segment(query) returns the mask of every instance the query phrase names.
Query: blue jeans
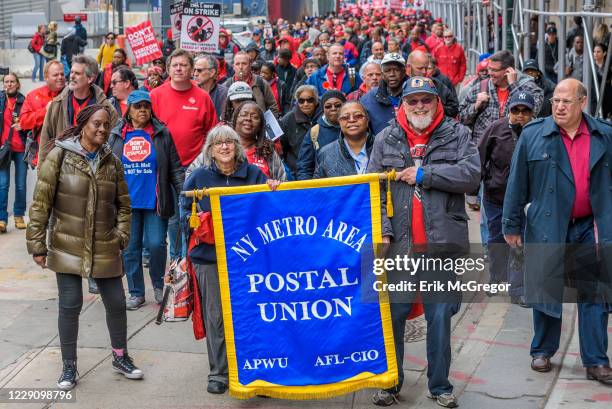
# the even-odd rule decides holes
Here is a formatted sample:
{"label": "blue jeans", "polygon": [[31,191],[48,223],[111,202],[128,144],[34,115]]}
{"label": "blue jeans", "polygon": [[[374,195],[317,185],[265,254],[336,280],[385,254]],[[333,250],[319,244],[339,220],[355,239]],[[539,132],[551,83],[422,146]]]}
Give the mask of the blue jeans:
{"label": "blue jeans", "polygon": [[171,260],[173,260],[186,257],[187,250],[187,246],[184,233],[182,231],[179,241],[179,249],[176,245],[176,239],[179,232],[181,221],[184,216],[183,210],[180,206],[179,199],[179,195],[173,190],[175,213],[173,216],[168,219],[168,231],[169,251]]}
{"label": "blue jeans", "polygon": [[[609,360],[607,356],[608,342],[607,330],[609,313],[606,304],[596,303],[578,303],[578,326],[581,358],[584,366],[589,367],[601,365],[609,365]],[[534,335],[531,346],[531,356],[540,356],[552,357],[558,349],[561,331],[562,318],[553,317],[535,309],[533,313]],[[593,218],[585,218],[569,226],[566,240],[567,244],[595,244]]]}
{"label": "blue jeans", "polygon": [[[23,161],[24,153],[11,152],[11,157],[15,170],[14,180],[15,186],[15,195],[13,211],[14,216],[24,216],[26,208],[26,191],[27,169],[27,164]],[[4,168],[0,168],[0,221],[8,221],[8,214],[7,210],[8,206],[8,198],[10,182],[10,171],[11,167],[10,164]]]}
{"label": "blue jeans", "polygon": [[150,255],[149,274],[154,288],[163,288],[163,280],[166,264],[167,255],[166,236],[168,225],[168,220],[160,217],[155,210],[137,209],[132,209],[131,224],[131,231],[130,240],[127,249],[123,252],[124,262],[124,266],[126,273],[130,295],[141,297],[145,295],[145,288],[142,261],[142,254],[143,244],[149,249]]}
{"label": "blue jeans", "polygon": [[[518,296],[523,295],[523,270],[511,267],[517,263],[510,263],[511,251],[509,246],[505,241],[502,231],[502,220],[503,206],[492,203],[483,198],[483,206],[481,210],[484,208],[487,216],[488,234],[488,243],[487,243],[489,259],[490,283],[508,282],[511,286],[509,292],[510,296]],[[524,225],[522,230],[524,231]]]}
{"label": "blue jeans", "polygon": [[[439,395],[453,392],[453,386],[448,379],[451,362],[451,318],[459,311],[460,303],[425,303],[424,307],[427,326],[427,333],[426,337],[428,389],[434,395]],[[413,304],[409,303],[391,303],[391,314],[398,369],[398,385],[388,390],[392,393],[397,393],[401,390],[404,378],[403,364],[404,356],[404,338],[406,321]]]}
{"label": "blue jeans", "polygon": [[44,81],[43,73],[43,69],[45,64],[45,60],[44,56],[39,53],[34,53],[33,55],[34,59],[34,63],[35,63],[32,74],[32,81],[36,81],[36,76],[37,70],[39,73],[39,81]]}

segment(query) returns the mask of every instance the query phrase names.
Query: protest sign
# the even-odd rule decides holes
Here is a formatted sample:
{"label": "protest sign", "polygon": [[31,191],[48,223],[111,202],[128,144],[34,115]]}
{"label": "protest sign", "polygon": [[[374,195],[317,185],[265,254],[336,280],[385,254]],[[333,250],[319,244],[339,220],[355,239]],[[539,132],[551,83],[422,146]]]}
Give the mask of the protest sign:
{"label": "protest sign", "polygon": [[381,242],[380,193],[378,174],[283,183],[272,193],[266,185],[208,189],[212,208],[229,370],[229,389],[232,396],[245,399],[258,395],[291,399],[310,399],[325,398],[365,388],[386,388],[396,384],[398,375],[387,294],[374,291],[372,283],[379,278],[372,274],[373,242]]}
{"label": "protest sign", "polygon": [[173,39],[178,40],[180,39],[181,31],[181,22],[184,4],[187,3],[183,0],[177,0],[171,4],[170,9],[170,16]]}
{"label": "protest sign", "polygon": [[221,4],[213,4],[201,2],[189,2],[184,5],[181,21],[181,48],[193,52],[200,52],[213,53],[218,52],[221,10]]}
{"label": "protest sign", "polygon": [[128,27],[125,29],[128,41],[136,60],[136,65],[141,65],[163,57],[160,47],[155,37],[155,34],[150,21],[146,21],[136,26]]}

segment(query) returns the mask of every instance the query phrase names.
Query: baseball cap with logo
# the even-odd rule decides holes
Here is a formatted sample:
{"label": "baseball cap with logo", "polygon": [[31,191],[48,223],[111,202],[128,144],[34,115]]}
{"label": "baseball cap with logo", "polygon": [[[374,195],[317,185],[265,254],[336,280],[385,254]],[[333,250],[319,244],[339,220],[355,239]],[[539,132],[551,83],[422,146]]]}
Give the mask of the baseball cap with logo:
{"label": "baseball cap with logo", "polygon": [[389,63],[396,63],[401,65],[405,67],[406,63],[406,62],[402,55],[398,53],[387,53],[389,54],[385,54],[381,62],[381,66],[386,64]]}
{"label": "baseball cap with logo", "polygon": [[228,90],[228,97],[230,101],[233,101],[243,99],[253,99],[253,93],[251,87],[245,82],[238,81],[233,83]]}
{"label": "baseball cap with logo", "polygon": [[525,106],[533,112],[535,105],[535,101],[533,97],[530,93],[526,92],[518,92],[511,96],[508,107],[511,109],[516,106],[521,105]]}
{"label": "baseball cap with logo", "polygon": [[417,77],[411,77],[406,80],[403,86],[402,93],[402,98],[413,94],[422,93],[427,93],[438,96],[437,90],[433,81],[429,78],[415,76]]}

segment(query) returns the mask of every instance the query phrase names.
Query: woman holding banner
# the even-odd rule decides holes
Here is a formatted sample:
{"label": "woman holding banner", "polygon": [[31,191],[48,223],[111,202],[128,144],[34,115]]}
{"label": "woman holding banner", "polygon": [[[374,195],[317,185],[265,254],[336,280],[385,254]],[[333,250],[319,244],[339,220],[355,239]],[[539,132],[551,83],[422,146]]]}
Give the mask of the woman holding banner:
{"label": "woman holding banner", "polygon": [[[201,295],[204,325],[206,330],[206,341],[210,368],[207,391],[213,394],[222,394],[228,389],[228,369],[217,265],[213,235],[210,227],[212,223],[202,223],[199,228],[192,231],[189,226],[189,219],[192,208],[192,198],[181,197],[181,205],[186,215],[183,221],[184,230],[192,233],[188,253],[195,270]],[[184,191],[205,188],[251,185],[266,183],[267,178],[256,166],[249,163],[239,135],[230,126],[220,125],[211,130],[207,137],[203,152],[203,166],[196,169],[189,175],[184,185]],[[197,202],[201,220],[211,220],[210,215],[211,208],[208,196],[204,196]]]}

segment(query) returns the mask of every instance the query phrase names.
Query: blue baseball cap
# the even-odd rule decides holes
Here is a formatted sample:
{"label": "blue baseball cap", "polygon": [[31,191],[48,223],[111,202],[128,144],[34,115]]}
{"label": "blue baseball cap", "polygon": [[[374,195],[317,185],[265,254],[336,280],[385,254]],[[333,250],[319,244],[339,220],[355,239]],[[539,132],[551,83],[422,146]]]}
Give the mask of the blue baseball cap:
{"label": "blue baseball cap", "polygon": [[526,92],[518,92],[513,95],[510,99],[508,107],[511,109],[516,106],[522,105],[533,111],[535,106],[535,101],[533,97],[530,93]]}
{"label": "blue baseball cap", "polygon": [[147,101],[145,102],[151,103],[151,99],[149,93],[145,91],[141,90],[136,90],[131,92],[127,99],[127,104],[130,105],[140,102]]}
{"label": "blue baseball cap", "polygon": [[430,78],[417,76],[408,78],[404,83],[402,90],[402,98],[413,94],[422,93],[427,93],[438,96],[437,90],[433,81]]}

